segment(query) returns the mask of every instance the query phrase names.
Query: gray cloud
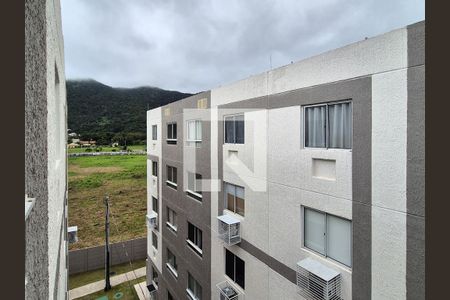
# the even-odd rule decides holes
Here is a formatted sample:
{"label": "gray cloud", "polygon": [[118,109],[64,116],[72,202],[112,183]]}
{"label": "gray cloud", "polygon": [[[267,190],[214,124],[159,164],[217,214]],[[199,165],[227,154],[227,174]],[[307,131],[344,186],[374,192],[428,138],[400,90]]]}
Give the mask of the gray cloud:
{"label": "gray cloud", "polygon": [[202,0],[62,0],[62,13],[67,79],[92,78],[109,85],[121,87],[152,86],[186,92],[196,92],[213,88],[268,70],[270,66],[270,57],[274,68],[314,55],[424,19],[424,0],[318,0],[314,1],[294,0],[245,0],[212,1]]}

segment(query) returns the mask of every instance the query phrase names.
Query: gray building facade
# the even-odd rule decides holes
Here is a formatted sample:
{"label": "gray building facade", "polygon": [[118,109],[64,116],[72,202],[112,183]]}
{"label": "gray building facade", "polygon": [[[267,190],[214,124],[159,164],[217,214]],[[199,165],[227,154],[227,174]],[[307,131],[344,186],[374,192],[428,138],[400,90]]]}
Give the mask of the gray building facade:
{"label": "gray building facade", "polygon": [[59,0],[48,0],[46,1],[25,1],[25,190],[26,198],[34,198],[34,203],[25,215],[25,291],[26,299],[67,299],[67,163],[66,156],[67,114],[64,66],[64,51],[61,21],[60,4]]}

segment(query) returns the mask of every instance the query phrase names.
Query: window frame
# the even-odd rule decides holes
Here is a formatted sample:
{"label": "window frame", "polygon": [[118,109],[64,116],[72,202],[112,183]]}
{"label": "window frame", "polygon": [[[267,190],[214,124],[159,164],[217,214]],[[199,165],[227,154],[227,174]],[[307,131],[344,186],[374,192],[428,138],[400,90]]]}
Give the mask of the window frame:
{"label": "window frame", "polygon": [[[224,197],[223,202],[224,200],[224,208],[229,211],[233,213],[238,215],[243,218],[245,217],[245,202],[246,204],[245,197],[245,187],[234,184],[227,182],[223,181],[223,185]],[[237,199],[236,193],[237,195],[236,191],[238,187],[243,189],[243,193],[244,195],[242,199],[244,204],[243,210],[243,214],[240,214],[237,210],[237,206],[236,197]],[[231,210],[228,206],[227,192],[226,185],[230,185],[234,187],[234,210]]]}
{"label": "window frame", "polygon": [[[303,206],[303,231],[302,229],[303,236],[302,241],[303,247],[321,256],[334,261],[346,267],[351,269],[353,265],[352,255],[353,253],[353,224],[352,220],[348,219],[316,209],[309,207]],[[350,245],[351,245],[349,254],[350,258],[350,265],[340,261],[328,255],[328,242],[329,244],[328,238],[329,234],[328,233],[328,216],[330,216],[344,220],[350,222]],[[324,250],[324,254],[317,251],[305,245],[306,231],[306,222],[305,211],[310,210],[325,215],[325,223]]]}
{"label": "window frame", "polygon": [[[323,149],[350,150],[350,152],[353,148],[353,136],[350,137],[351,143],[351,148],[343,148],[329,147],[330,136],[329,113],[329,106],[335,105],[339,104],[350,103],[352,113],[351,118],[351,122],[352,134],[353,132],[353,103],[352,99],[346,99],[344,100],[339,100],[335,101],[318,103],[314,104],[306,105],[302,105],[302,136],[303,148],[308,149]],[[306,116],[305,118],[307,108],[318,107],[321,106],[325,106],[325,147],[316,147],[306,146]]]}
{"label": "window frame", "polygon": [[[167,123],[167,127],[166,140],[167,144],[173,144],[173,145],[177,144],[177,140],[178,134],[177,135],[178,129],[177,122],[169,122]],[[174,132],[176,137],[174,139]],[[169,136],[169,131],[171,135]],[[175,127],[175,131],[174,129]]]}
{"label": "window frame", "polygon": [[158,238],[155,232],[152,231],[152,246],[154,249],[154,250],[158,251]]}
{"label": "window frame", "polygon": [[[203,135],[202,121],[199,119],[193,119],[191,120],[187,120],[186,123],[186,144],[189,146],[200,146],[202,142],[202,133]],[[195,134],[196,138],[194,139],[190,139],[189,135],[189,131],[190,123],[194,123],[195,130]],[[198,133],[197,129],[197,125],[199,125],[200,129],[200,138],[197,137],[197,133]]]}
{"label": "window frame", "polygon": [[[189,247],[197,254],[201,257],[202,257],[203,253],[202,248],[203,250],[203,231],[199,228],[190,222],[188,220],[188,229],[187,233],[188,235],[186,241]],[[194,237],[193,235],[193,240],[191,240],[190,233],[190,226],[192,226]],[[198,245],[199,241],[199,235],[200,237],[200,246]]]}
{"label": "window frame", "polygon": [[[226,144],[233,144],[244,145],[245,143],[245,113],[243,112],[241,113],[240,113],[225,115],[223,117],[223,143]],[[236,117],[239,117],[237,116],[242,116],[243,118],[244,125],[243,142],[241,143],[237,143],[236,140]],[[226,142],[226,119],[229,118],[233,118],[233,134],[234,136],[233,141],[232,143],[228,142]]]}
{"label": "window frame", "polygon": [[[167,250],[167,257],[166,266],[172,275],[176,278],[178,278],[178,267],[175,254],[168,248],[166,248]],[[173,261],[175,265],[174,267],[170,262],[170,257],[173,257]]]}
{"label": "window frame", "polygon": [[157,125],[155,124],[153,125],[152,126],[152,139],[153,141],[157,141]]}
{"label": "window frame", "polygon": [[[225,275],[232,281],[238,285],[241,289],[245,290],[245,261],[226,248],[224,248],[225,250],[225,263],[224,261],[225,269]],[[243,279],[243,283],[242,281],[243,286],[241,286],[241,284],[236,281],[236,277],[237,267],[236,262],[238,258],[243,264],[243,269],[244,273],[242,277]],[[230,277],[228,273],[227,272],[227,253],[230,253],[233,257],[233,277]]]}
{"label": "window frame", "polygon": [[158,163],[157,161],[153,161],[152,159],[152,176],[158,177]]}
{"label": "window frame", "polygon": [[[186,193],[191,197],[198,201],[202,202],[203,195],[202,191],[198,191],[197,188],[197,180],[202,180],[202,176],[201,174],[187,171],[187,182]],[[189,175],[192,174],[195,176],[194,183],[194,190],[190,189],[189,182]],[[199,176],[200,178],[197,177]]]}
{"label": "window frame", "polygon": [[[177,234],[178,222],[177,218],[177,214],[174,210],[167,206],[167,219],[166,224],[169,230],[175,234]],[[175,224],[171,223],[174,222]],[[171,217],[172,214],[172,219]]]}
{"label": "window frame", "polygon": [[[157,290],[158,287],[158,272],[156,271],[154,266],[152,264],[151,267],[151,280]],[[155,275],[156,273],[156,277]],[[155,280],[156,278],[156,282]]]}
{"label": "window frame", "polygon": [[[191,300],[201,300],[202,298],[202,291],[203,291],[202,287],[198,281],[192,276],[190,272],[188,272],[188,276],[187,280],[188,280],[187,284],[187,288],[186,291]],[[189,281],[191,277],[193,284],[194,282],[194,291],[191,290],[189,285]],[[200,296],[197,295],[198,292],[200,287]]]}
{"label": "window frame", "polygon": [[[177,179],[178,172],[177,168],[169,165],[166,165],[166,184],[171,187],[175,189],[177,189]],[[169,174],[172,176],[170,176],[172,180],[169,179]],[[172,181],[175,179],[176,181]],[[171,171],[168,170],[171,169]],[[175,173],[174,171],[175,169]]]}

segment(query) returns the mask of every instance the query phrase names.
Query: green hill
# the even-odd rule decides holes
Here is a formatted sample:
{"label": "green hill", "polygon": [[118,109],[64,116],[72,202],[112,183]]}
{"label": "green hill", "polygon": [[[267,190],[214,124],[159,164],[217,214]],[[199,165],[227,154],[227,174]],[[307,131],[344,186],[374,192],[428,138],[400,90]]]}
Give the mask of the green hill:
{"label": "green hill", "polygon": [[68,113],[68,128],[80,135],[82,139],[96,139],[98,144],[108,144],[112,141],[117,141],[123,144],[126,139],[127,144],[145,143],[146,135],[146,110],[157,107],[191,96],[191,94],[165,90],[153,87],[123,88],[114,88],[103,84],[94,80],[69,80],[66,82]]}

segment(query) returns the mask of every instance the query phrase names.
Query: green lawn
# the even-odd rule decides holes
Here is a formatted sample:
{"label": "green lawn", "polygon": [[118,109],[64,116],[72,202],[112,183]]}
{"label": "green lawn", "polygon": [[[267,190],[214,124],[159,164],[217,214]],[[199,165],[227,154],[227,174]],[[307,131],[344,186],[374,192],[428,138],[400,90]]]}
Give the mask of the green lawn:
{"label": "green lawn", "polygon": [[110,300],[114,299],[114,295],[119,292],[123,293],[123,297],[119,299],[128,300],[139,300],[134,288],[134,284],[140,283],[141,282],[146,280],[145,276],[144,276],[134,280],[122,283],[122,284],[115,286],[111,287],[113,288],[107,292],[102,291],[82,297],[76,299],[83,300],[95,300],[103,296],[107,296]]}
{"label": "green lawn", "polygon": [[[100,269],[88,272],[71,275],[69,277],[69,290],[91,283],[101,280],[105,278],[105,269]],[[133,269],[137,269],[146,266],[145,258],[144,260],[140,260],[132,262],[132,269],[127,261],[126,263],[114,266],[111,266],[111,272],[115,272],[115,274],[110,276],[117,275],[128,272],[132,271]]]}
{"label": "green lawn", "polygon": [[[99,147],[97,148],[101,148],[101,152],[110,152],[114,151],[114,150],[118,152],[121,151],[121,147],[97,146]],[[146,149],[146,145],[131,145],[127,147],[127,148],[132,151],[142,151]],[[68,149],[68,153],[82,153],[86,152],[86,147],[82,148],[72,148]],[[95,152],[95,147],[92,148],[92,152]]]}
{"label": "green lawn", "polygon": [[104,221],[105,207],[103,201],[104,197],[107,193],[110,198],[110,243],[146,236],[145,218],[146,212],[146,156],[140,155],[128,155],[126,156],[100,156],[72,157],[68,158],[69,168],[69,226],[78,226],[78,242],[70,245],[70,249],[77,249],[104,244]]}

